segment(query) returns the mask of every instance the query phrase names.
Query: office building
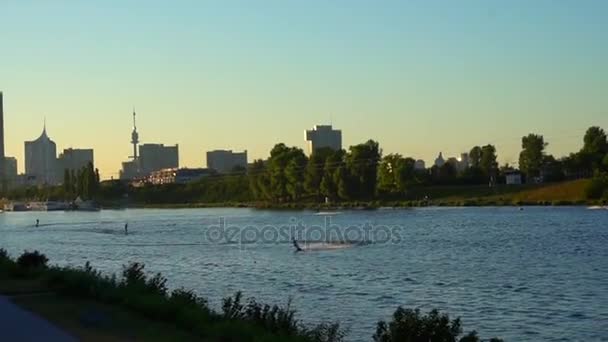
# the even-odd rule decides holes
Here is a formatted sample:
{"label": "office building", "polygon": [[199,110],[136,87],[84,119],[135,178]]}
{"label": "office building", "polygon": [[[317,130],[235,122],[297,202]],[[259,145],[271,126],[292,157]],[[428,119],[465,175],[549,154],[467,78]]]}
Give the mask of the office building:
{"label": "office building", "polygon": [[307,142],[308,150],[311,155],[316,149],[323,148],[329,148],[336,151],[342,149],[342,135],[341,130],[334,130],[331,125],[315,125],[313,129],[305,131],[305,139]]}
{"label": "office building", "polygon": [[46,126],[44,126],[42,134],[35,140],[25,142],[25,173],[29,176],[35,177],[37,184],[55,184],[57,180],[56,144],[48,136],[46,130]]}
{"label": "office building", "polygon": [[4,184],[5,176],[4,171],[5,173],[6,168],[4,165],[5,161],[4,156],[5,158],[4,131],[4,123],[3,100],[3,94],[4,93],[0,92],[0,185]]}
{"label": "office building", "polygon": [[59,177],[62,175],[65,170],[78,170],[82,168],[87,166],[89,163],[94,164],[94,154],[93,149],[76,149],[70,148],[68,149],[64,149],[63,152],[59,155],[57,163],[58,167]]}
{"label": "office building", "polygon": [[149,175],[151,172],[171,168],[179,168],[179,160],[178,145],[172,146],[165,146],[162,144],[144,144],[139,146],[139,158],[138,156],[139,163],[140,173],[145,176]]}
{"label": "office building", "polygon": [[9,186],[15,183],[17,178],[18,173],[17,164],[17,159],[13,157],[4,157],[4,164],[3,162],[4,171],[3,175],[5,180]]}
{"label": "office building", "polygon": [[234,152],[231,150],[216,150],[207,152],[207,167],[219,173],[227,173],[235,171],[239,169],[246,170],[247,166],[247,151],[239,152]]}

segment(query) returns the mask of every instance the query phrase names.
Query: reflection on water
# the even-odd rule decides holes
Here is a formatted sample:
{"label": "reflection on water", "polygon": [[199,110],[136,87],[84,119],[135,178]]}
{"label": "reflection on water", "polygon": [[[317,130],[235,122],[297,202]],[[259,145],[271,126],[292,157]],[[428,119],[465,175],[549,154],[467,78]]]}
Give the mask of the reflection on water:
{"label": "reflection on water", "polygon": [[[482,336],[499,336],[509,340],[600,340],[608,334],[608,210],[557,208],[440,208],[395,210],[326,212],[277,212],[240,209],[132,210],[91,212],[8,213],[0,214],[0,246],[15,255],[26,249],[38,249],[46,254],[53,264],[81,266],[87,261],[104,272],[119,272],[122,265],[132,261],[143,261],[150,272],[161,272],[169,278],[170,286],[192,288],[218,306],[220,298],[240,290],[265,302],[282,304],[291,298],[300,318],[311,323],[324,320],[339,321],[350,330],[349,340],[370,341],[376,320],[387,318],[398,305],[425,310],[437,308],[463,317],[465,329],[478,329]],[[308,253],[295,253],[289,235],[281,228],[300,223],[305,226],[325,226],[329,217],[332,225],[343,231],[366,224],[372,227],[392,227],[390,233],[399,237],[361,246],[345,243],[301,242]],[[232,235],[213,240],[213,230],[223,218]],[[124,233],[124,224],[128,222],[129,234]],[[40,227],[35,227],[36,218],[40,220]]]}

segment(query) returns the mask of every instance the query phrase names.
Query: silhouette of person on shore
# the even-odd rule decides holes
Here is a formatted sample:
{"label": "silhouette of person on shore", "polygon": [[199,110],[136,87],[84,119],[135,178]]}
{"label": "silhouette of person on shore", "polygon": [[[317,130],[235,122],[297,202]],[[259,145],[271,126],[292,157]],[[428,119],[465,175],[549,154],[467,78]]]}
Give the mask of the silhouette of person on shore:
{"label": "silhouette of person on shore", "polygon": [[124,229],[125,233],[125,235],[128,235],[128,223],[125,223]]}
{"label": "silhouette of person on shore", "polygon": [[300,252],[304,251],[302,249],[297,242],[295,238],[293,238],[292,241],[293,245],[296,249],[296,252]]}
{"label": "silhouette of person on shore", "polygon": [[39,219],[36,219],[35,227],[39,227]]}

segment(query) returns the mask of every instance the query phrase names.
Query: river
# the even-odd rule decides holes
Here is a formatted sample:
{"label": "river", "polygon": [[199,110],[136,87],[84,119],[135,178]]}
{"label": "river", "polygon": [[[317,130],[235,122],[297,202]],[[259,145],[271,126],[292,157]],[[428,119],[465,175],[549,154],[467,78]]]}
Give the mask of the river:
{"label": "river", "polygon": [[[26,250],[38,250],[46,254],[52,264],[82,266],[87,261],[105,273],[117,273],[130,261],[144,261],[149,272],[160,272],[169,279],[168,286],[191,288],[218,307],[222,298],[239,290],[264,302],[284,305],[291,298],[298,317],[305,322],[337,321],[349,330],[348,341],[370,341],[378,320],[389,318],[398,305],[425,311],[436,308],[462,318],[465,331],[475,329],[485,338],[496,336],[512,341],[608,340],[608,210],[579,207],[526,207],[523,211],[516,207],[484,208],[429,208],[315,213],[311,211],[265,211],[250,209],[162,209],[105,210],[98,212],[29,212],[0,214],[0,246],[14,256]],[[290,236],[294,232],[303,246],[305,240],[340,239],[371,242],[364,244],[343,244],[295,254]],[[123,229],[128,221],[128,235]]]}

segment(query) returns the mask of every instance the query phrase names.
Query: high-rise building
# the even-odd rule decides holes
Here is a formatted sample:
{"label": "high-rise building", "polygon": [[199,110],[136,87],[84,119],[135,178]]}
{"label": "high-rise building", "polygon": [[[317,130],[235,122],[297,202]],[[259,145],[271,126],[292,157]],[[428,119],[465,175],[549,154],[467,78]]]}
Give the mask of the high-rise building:
{"label": "high-rise building", "polygon": [[151,173],[151,172],[169,168],[179,168],[179,160],[178,145],[172,146],[165,146],[162,144],[144,144],[139,146],[139,163],[140,173],[145,176]]}
{"label": "high-rise building", "polygon": [[14,184],[17,178],[18,173],[17,166],[17,159],[13,157],[4,157],[4,164],[3,162],[4,171],[3,176],[4,174],[4,179],[8,184],[9,185]]}
{"label": "high-rise building", "polygon": [[57,166],[59,174],[58,177],[62,177],[63,173],[66,169],[69,170],[78,170],[86,166],[90,163],[94,164],[94,154],[93,149],[76,149],[70,148],[68,149],[64,149],[62,153],[59,156],[57,162]]}
{"label": "high-rise building", "polygon": [[0,92],[0,187],[5,181],[5,171],[6,167],[4,165],[5,161],[4,157],[5,157],[4,134],[4,123],[3,100],[3,94],[4,93]]}
{"label": "high-rise building", "polygon": [[228,173],[234,171],[239,168],[246,169],[247,165],[247,151],[239,152],[234,152],[231,150],[215,150],[213,151],[208,151],[206,155],[207,159],[207,167],[219,173]]}
{"label": "high-rise building", "polygon": [[313,129],[305,131],[305,139],[308,143],[308,148],[310,155],[317,149],[327,147],[337,151],[338,150],[342,149],[342,137],[341,130],[334,130],[331,125],[315,125]]}
{"label": "high-rise building", "polygon": [[47,136],[46,124],[40,137],[33,141],[25,141],[25,173],[29,176],[35,177],[38,184],[55,184],[57,180],[56,144]]}
{"label": "high-rise building", "polygon": [[139,171],[138,162],[134,160],[130,160],[132,161],[127,161],[122,163],[122,168],[119,173],[119,178],[123,180],[130,180],[138,177],[139,176],[138,169]]}

